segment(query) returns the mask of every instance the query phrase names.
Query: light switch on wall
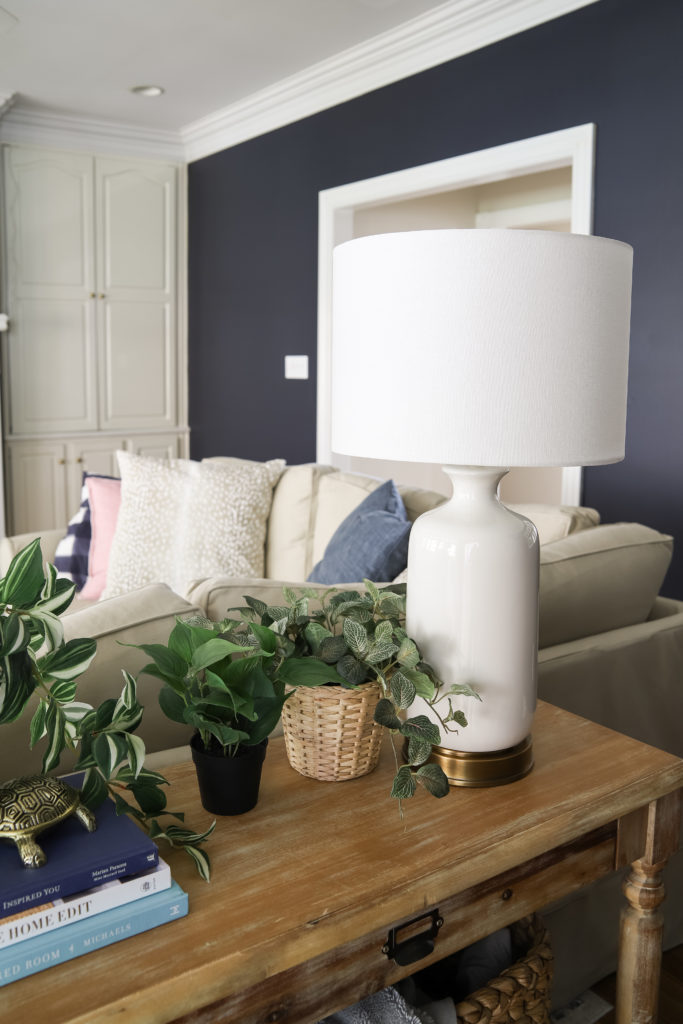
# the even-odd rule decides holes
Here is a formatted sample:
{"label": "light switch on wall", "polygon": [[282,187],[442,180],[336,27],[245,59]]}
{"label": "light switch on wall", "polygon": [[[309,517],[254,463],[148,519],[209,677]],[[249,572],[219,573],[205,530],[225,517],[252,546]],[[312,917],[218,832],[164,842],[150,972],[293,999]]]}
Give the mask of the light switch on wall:
{"label": "light switch on wall", "polygon": [[308,362],[308,355],[286,355],[284,358],[284,375],[286,379],[308,379],[309,375]]}

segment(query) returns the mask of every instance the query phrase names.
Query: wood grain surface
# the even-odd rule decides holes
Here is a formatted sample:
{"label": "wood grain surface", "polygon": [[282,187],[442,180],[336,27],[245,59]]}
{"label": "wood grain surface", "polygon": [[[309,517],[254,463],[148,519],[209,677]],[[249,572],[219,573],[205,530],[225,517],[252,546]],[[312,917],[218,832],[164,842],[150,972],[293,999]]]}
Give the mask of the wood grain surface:
{"label": "wood grain surface", "polygon": [[[212,883],[201,882],[187,856],[162,850],[178,883],[189,893],[189,916],[5,987],[0,993],[0,1022],[48,1018],[52,1024],[166,1024],[172,1020],[253,1022],[310,1021],[406,973],[381,954],[387,928],[438,906],[445,919],[431,959],[436,959],[613,869],[619,857],[658,853],[654,815],[644,808],[683,787],[683,761],[541,702],[533,725],[536,766],[526,779],[495,789],[453,790],[441,801],[422,793],[404,805],[404,820],[389,795],[394,761],[387,738],[378,769],[367,777],[340,783],[321,783],[298,775],[287,764],[282,739],[270,741],[257,808],[242,817],[220,819],[208,847],[212,860]],[[200,831],[212,820],[201,808],[192,765],[169,768],[169,808],[186,811],[187,823]],[[627,818],[617,853],[618,819]]]}

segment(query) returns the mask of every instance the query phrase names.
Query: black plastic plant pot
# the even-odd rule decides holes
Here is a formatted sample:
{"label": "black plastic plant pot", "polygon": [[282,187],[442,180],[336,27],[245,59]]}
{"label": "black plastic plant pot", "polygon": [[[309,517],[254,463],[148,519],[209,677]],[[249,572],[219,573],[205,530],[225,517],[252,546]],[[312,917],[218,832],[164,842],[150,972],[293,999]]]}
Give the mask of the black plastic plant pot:
{"label": "black plastic plant pot", "polygon": [[203,747],[199,735],[195,734],[191,740],[191,751],[196,770],[202,807],[214,815],[238,815],[253,809],[258,800],[262,766],[266,755],[267,739],[256,745],[240,745],[236,756],[224,756],[222,747],[208,750]]}

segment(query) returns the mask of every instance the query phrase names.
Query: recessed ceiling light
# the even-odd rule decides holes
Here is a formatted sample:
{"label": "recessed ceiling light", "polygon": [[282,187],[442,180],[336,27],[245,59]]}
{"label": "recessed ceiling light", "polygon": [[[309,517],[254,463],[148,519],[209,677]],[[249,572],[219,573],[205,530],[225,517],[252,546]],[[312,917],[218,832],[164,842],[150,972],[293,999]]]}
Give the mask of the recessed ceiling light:
{"label": "recessed ceiling light", "polygon": [[164,92],[164,88],[154,85],[141,85],[132,87],[130,91],[135,94],[147,97],[156,97],[161,96]]}

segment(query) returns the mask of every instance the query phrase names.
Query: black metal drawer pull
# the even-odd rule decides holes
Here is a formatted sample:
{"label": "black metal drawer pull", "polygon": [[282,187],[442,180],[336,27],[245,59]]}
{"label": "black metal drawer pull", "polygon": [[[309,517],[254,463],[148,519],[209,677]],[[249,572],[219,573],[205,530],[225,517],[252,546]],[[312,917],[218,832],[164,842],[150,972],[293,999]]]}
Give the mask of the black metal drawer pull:
{"label": "black metal drawer pull", "polygon": [[[415,962],[431,954],[434,949],[434,941],[444,922],[437,909],[391,929],[382,951],[388,958],[392,959],[399,965],[404,966]],[[416,926],[426,921],[430,922],[429,927],[416,932]]]}

